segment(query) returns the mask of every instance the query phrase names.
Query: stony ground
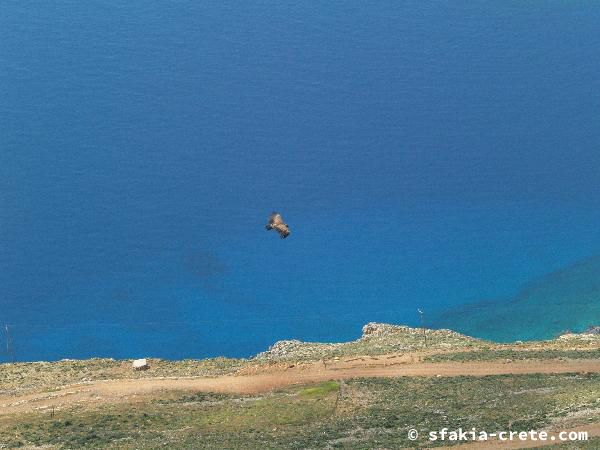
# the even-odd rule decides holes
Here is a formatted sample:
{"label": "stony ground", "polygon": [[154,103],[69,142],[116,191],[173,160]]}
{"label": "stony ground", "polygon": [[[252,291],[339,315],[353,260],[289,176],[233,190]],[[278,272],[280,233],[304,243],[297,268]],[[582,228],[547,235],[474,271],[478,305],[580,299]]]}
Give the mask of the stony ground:
{"label": "stony ground", "polygon": [[[422,437],[430,430],[474,427],[487,430],[571,429],[584,426],[600,435],[600,336],[593,334],[569,335],[550,341],[499,345],[470,338],[450,331],[436,331],[369,323],[358,340],[339,344],[304,343],[296,341],[281,341],[254,358],[176,361],[150,360],[150,370],[134,373],[130,362],[101,359],[47,363],[0,364],[0,448],[301,448],[393,448],[434,446]],[[285,382],[255,391],[229,389],[229,393],[200,392],[202,383],[224,383],[231,386],[245,379],[264,380],[270,377]],[[561,448],[600,449],[600,441],[595,437],[590,442],[565,444]],[[419,429],[421,439],[414,443],[406,438],[409,428]],[[127,395],[110,389],[121,384],[128,386]]]}

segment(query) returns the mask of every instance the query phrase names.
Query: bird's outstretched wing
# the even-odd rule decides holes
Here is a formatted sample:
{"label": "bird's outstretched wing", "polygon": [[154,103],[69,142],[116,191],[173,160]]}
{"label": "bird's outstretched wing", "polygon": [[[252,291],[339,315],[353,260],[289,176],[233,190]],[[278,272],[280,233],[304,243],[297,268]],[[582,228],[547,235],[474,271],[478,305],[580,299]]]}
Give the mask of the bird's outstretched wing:
{"label": "bird's outstretched wing", "polygon": [[290,232],[288,225],[284,223],[281,223],[274,227],[279,234],[282,239],[287,238],[285,237],[289,236]]}
{"label": "bird's outstretched wing", "polygon": [[267,223],[273,227],[279,226],[277,225],[283,224],[283,220],[281,215],[277,212],[273,212],[269,217],[268,221],[269,222]]}

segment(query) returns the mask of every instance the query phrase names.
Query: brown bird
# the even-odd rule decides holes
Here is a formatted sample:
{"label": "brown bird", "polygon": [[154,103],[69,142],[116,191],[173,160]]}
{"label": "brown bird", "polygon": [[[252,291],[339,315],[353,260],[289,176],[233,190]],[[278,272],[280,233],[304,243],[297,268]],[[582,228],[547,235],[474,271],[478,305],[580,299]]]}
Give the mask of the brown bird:
{"label": "brown bird", "polygon": [[287,224],[283,222],[282,216],[278,212],[273,212],[270,216],[267,223],[266,228],[268,230],[275,229],[283,240],[285,238],[291,233]]}

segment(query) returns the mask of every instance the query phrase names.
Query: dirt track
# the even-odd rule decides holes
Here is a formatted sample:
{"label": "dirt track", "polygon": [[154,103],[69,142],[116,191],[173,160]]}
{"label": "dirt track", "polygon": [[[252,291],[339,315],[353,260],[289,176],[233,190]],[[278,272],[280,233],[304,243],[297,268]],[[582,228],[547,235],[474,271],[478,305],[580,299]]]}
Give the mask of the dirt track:
{"label": "dirt track", "polygon": [[390,358],[382,357],[376,358],[366,357],[324,365],[322,362],[284,368],[265,368],[257,373],[214,377],[182,378],[147,378],[98,381],[68,386],[52,392],[0,397],[0,415],[46,409],[55,406],[62,406],[76,403],[97,402],[117,402],[132,401],[138,396],[169,390],[204,391],[255,394],[294,385],[299,385],[335,379],[339,380],[361,377],[435,376],[479,376],[509,374],[589,372],[600,373],[600,360],[523,361],[505,362],[473,362],[423,363],[390,362]]}

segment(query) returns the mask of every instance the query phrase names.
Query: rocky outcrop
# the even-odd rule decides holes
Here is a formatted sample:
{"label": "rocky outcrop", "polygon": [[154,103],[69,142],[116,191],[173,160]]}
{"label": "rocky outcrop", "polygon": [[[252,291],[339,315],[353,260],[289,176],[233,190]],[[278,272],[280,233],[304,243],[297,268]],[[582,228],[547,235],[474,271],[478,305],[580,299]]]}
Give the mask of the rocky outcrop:
{"label": "rocky outcrop", "polygon": [[255,356],[256,359],[282,360],[291,359],[304,359],[313,357],[329,353],[335,350],[335,349],[344,344],[318,343],[304,342],[297,340],[283,340],[275,343],[266,351]]}
{"label": "rocky outcrop", "polygon": [[400,325],[394,325],[382,323],[371,322],[363,326],[361,339],[366,339],[374,337],[408,336],[415,337],[423,336],[424,331],[428,336],[436,337],[448,340],[465,340],[478,341],[477,339],[469,337],[454,331],[446,329],[432,330],[434,329],[413,328],[408,326]]}
{"label": "rocky outcrop", "polygon": [[372,355],[419,350],[425,348],[464,348],[482,344],[482,341],[448,330],[434,330],[397,325],[371,322],[362,327],[362,336],[354,341],[339,343],[326,343],[304,342],[297,340],[285,340],[277,342],[266,351],[258,354],[253,358],[259,360],[279,361],[302,360],[315,360],[333,358],[343,356]]}
{"label": "rocky outcrop", "polygon": [[558,339],[563,341],[568,340],[591,341],[600,341],[600,327],[596,326],[591,326],[586,331],[579,333],[568,332],[563,334],[558,337]]}
{"label": "rocky outcrop", "polygon": [[394,325],[382,323],[370,322],[363,326],[362,331],[362,337],[364,338],[370,336],[379,336],[397,332],[401,331],[405,331],[409,330],[409,327],[405,326]]}

